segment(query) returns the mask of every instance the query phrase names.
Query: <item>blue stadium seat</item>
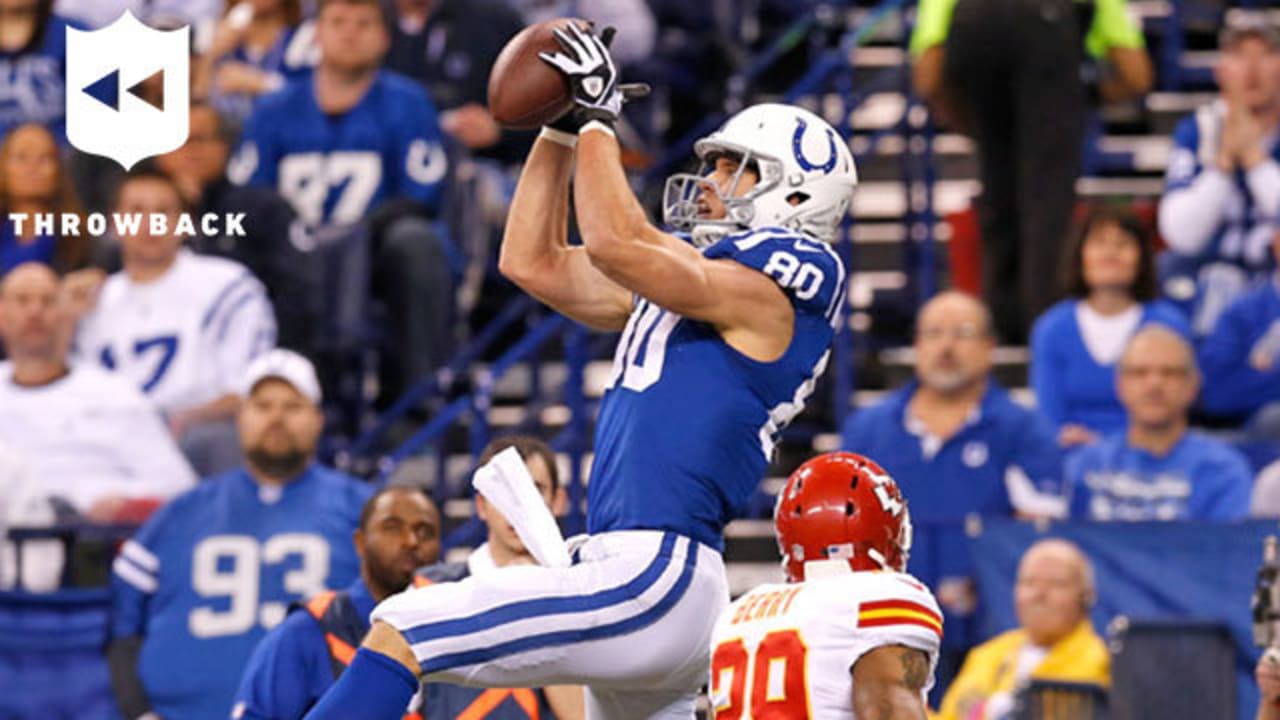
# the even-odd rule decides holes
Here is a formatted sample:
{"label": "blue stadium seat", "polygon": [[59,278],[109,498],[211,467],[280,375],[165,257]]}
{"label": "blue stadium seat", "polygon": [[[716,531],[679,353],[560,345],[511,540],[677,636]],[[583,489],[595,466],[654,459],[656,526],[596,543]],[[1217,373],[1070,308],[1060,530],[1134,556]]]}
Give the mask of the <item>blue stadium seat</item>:
{"label": "blue stadium seat", "polygon": [[119,720],[120,716],[114,701],[104,654],[111,594],[105,589],[66,590],[51,594],[0,593],[0,687],[10,689],[0,693],[0,718],[56,720]]}

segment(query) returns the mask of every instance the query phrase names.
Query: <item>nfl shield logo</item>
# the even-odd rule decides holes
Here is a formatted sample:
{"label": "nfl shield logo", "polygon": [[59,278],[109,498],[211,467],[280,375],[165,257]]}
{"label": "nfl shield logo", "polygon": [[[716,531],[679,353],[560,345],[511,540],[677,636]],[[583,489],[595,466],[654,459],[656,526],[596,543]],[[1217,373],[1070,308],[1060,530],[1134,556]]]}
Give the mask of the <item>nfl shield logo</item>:
{"label": "nfl shield logo", "polygon": [[189,29],[158,31],[143,24],[127,9],[113,24],[89,33],[68,27],[66,42],[66,130],[69,143],[83,152],[112,158],[127,170],[142,159],[179,148],[188,138],[189,82]]}

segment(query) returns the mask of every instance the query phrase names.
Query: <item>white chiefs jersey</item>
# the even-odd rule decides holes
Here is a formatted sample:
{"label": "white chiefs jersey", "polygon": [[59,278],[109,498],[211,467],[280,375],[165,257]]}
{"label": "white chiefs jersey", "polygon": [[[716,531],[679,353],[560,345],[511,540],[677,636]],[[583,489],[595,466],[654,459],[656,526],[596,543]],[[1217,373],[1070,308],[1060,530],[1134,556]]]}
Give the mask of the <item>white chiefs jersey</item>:
{"label": "white chiefs jersey", "polygon": [[250,360],[275,346],[276,328],[272,307],[261,282],[243,265],[223,258],[198,255],[183,248],[171,268],[161,277],[148,283],[135,283],[123,272],[114,273],[104,284],[95,310],[81,322],[76,339],[77,352],[82,360],[96,362],[130,379],[150,397],[160,410],[167,413],[196,407],[230,393],[239,393]]}
{"label": "white chiefs jersey", "polygon": [[901,645],[925,651],[930,661],[930,677],[925,693],[932,686],[942,631],[942,615],[930,591],[910,575],[888,572],[849,572],[793,584],[765,584],[749,592],[732,603],[718,619],[713,636],[710,694],[715,719],[809,719],[831,720],[854,717],[852,667],[862,655],[880,646]]}

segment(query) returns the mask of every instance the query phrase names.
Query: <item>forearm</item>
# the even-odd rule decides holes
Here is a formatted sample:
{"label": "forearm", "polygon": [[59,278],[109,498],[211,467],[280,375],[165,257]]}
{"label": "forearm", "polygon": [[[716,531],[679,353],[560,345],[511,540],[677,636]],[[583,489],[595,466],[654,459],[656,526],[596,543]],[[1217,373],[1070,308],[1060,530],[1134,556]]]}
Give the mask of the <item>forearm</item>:
{"label": "forearm", "polygon": [[855,715],[860,718],[876,718],[882,720],[927,720],[919,695],[900,685],[885,684],[881,687],[868,688],[854,693],[854,707]]}
{"label": "forearm", "polygon": [[584,243],[593,261],[599,258],[607,261],[628,251],[628,246],[644,240],[645,231],[651,228],[643,209],[631,189],[620,161],[620,145],[612,134],[599,130],[589,130],[580,134],[574,191],[577,219]]}
{"label": "forearm", "polygon": [[569,249],[567,243],[569,183],[573,168],[574,150],[545,138],[538,138],[521,173],[509,210],[499,257],[499,270],[507,277],[532,294],[539,295],[538,285],[556,281],[556,267]]}
{"label": "forearm", "polygon": [[140,635],[114,639],[107,647],[107,660],[111,683],[119,709],[127,720],[141,718],[154,711],[137,671],[137,666],[143,639]]}
{"label": "forearm", "polygon": [[1171,249],[1186,255],[1195,255],[1204,250],[1221,223],[1225,207],[1233,187],[1231,179],[1215,168],[1206,168],[1191,184],[1185,187],[1167,192],[1161,201],[1159,211],[1159,229]]}
{"label": "forearm", "polygon": [[567,242],[569,180],[573,171],[573,150],[545,138],[538,138],[523,171],[508,216],[499,262],[499,271],[525,291],[560,312],[584,324],[603,329],[621,329],[630,310],[630,296],[592,266],[583,247],[570,247]]}

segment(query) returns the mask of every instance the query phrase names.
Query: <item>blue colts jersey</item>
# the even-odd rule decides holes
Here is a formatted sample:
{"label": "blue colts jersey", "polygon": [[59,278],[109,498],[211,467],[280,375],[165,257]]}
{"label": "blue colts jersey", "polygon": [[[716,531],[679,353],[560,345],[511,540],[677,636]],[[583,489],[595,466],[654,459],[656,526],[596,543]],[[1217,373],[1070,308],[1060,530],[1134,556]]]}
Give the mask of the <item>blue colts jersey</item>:
{"label": "blue colts jersey", "polygon": [[208,479],[159,510],[122,549],[113,566],[113,637],[142,636],[143,640],[137,671],[151,703],[160,717],[190,720],[224,720],[230,712],[241,673],[259,639],[284,619],[289,605],[327,588],[344,587],[359,575],[359,563],[351,538],[371,487],[336,471],[314,464],[297,479],[279,488],[261,488],[243,469]]}
{"label": "blue colts jersey", "polygon": [[383,201],[408,197],[432,212],[436,211],[448,165],[434,106],[418,83],[389,71],[380,71],[372,86],[354,107],[340,115],[327,115],[317,103],[310,74],[293,80],[278,92],[260,98],[246,124],[241,145],[228,166],[228,178],[239,184],[273,187],[293,206],[300,218],[310,226],[350,226],[362,220]]}
{"label": "blue colts jersey", "polygon": [[708,259],[730,259],[763,273],[777,282],[792,303],[795,315],[792,340],[781,358],[771,362],[758,362],[730,347],[711,324],[679,316],[639,297],[615,351],[613,369],[600,410],[588,495],[588,532],[632,529],[672,530],[720,550],[724,525],[744,506],[764,474],[780,432],[801,410],[826,366],[845,288],[845,270],[836,252],[827,244],[782,228],[766,228],[727,236],[703,252]]}

